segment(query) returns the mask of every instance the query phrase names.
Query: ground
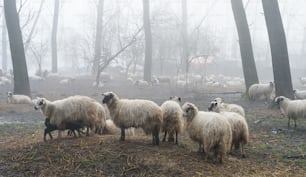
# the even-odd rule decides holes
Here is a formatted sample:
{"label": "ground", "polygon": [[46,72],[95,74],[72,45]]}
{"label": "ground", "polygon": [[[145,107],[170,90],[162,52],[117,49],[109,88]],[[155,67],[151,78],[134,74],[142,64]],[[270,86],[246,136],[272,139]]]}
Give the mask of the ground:
{"label": "ground", "polygon": [[178,89],[173,86],[163,85],[140,89],[123,80],[119,81],[113,81],[102,88],[93,88],[91,84],[93,79],[84,77],[66,85],[58,84],[58,80],[39,81],[31,82],[32,97],[43,96],[49,99],[54,100],[77,94],[89,96],[101,102],[101,93],[108,91],[114,91],[120,96],[126,98],[141,98],[150,99],[160,104],[170,96],[177,95],[181,96],[183,100],[195,103],[201,110],[207,110],[210,100],[216,97],[221,97],[227,102],[232,102],[242,105],[246,111],[246,117],[250,131],[250,141],[246,147],[247,158],[241,158],[239,152],[233,152],[223,164],[215,164],[205,160],[203,156],[197,152],[198,145],[190,140],[186,132],[179,135],[179,146],[168,142],[161,142],[160,146],[151,146],[151,136],[146,136],[137,130],[136,136],[128,136],[124,142],[119,142],[119,135],[99,135],[77,138],[65,137],[61,140],[56,140],[56,132],[53,133],[55,139],[43,142],[44,119],[40,112],[34,110],[32,106],[26,105],[15,105],[5,103],[5,92],[9,91],[9,87],[1,88],[0,102],[0,176],[283,176],[306,176],[306,120],[298,120],[298,127],[287,129],[287,119],[281,115],[279,109],[263,102],[250,102],[244,99],[240,92],[224,92],[224,90],[195,91],[194,89]]}

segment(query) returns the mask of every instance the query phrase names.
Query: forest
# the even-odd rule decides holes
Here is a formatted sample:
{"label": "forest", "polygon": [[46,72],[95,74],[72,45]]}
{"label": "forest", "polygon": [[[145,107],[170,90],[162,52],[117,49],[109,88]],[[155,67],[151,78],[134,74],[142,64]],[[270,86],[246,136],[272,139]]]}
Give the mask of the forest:
{"label": "forest", "polygon": [[0,176],[304,176],[306,172],[306,59],[306,0],[271,0],[113,0],[0,0],[0,33]]}

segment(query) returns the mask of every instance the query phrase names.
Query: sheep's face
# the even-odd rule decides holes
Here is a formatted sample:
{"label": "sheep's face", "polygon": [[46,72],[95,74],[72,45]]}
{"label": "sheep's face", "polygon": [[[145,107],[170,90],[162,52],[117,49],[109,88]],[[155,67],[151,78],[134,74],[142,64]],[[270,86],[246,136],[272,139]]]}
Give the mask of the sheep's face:
{"label": "sheep's face", "polygon": [[46,100],[43,98],[35,98],[37,99],[33,100],[34,108],[35,110],[42,109],[46,104]]}
{"label": "sheep's face", "polygon": [[13,93],[9,91],[8,93],[7,91],[7,96],[10,97],[14,96],[13,95]]}
{"label": "sheep's face", "polygon": [[114,94],[111,92],[105,92],[107,93],[103,93],[102,96],[104,96],[103,100],[102,101],[103,104],[111,104],[112,102],[112,98],[113,100]]}
{"label": "sheep's face", "polygon": [[214,101],[218,103],[222,103],[223,102],[222,98],[218,97],[213,100]]}
{"label": "sheep's face", "polygon": [[197,108],[191,103],[185,103],[182,107],[183,112],[183,116],[187,118],[188,121],[191,121],[195,115],[197,111]]}
{"label": "sheep's face", "polygon": [[218,106],[218,102],[214,101],[213,100],[208,108],[209,111],[215,111]]}
{"label": "sheep's face", "polygon": [[278,97],[276,97],[275,100],[276,103],[279,104],[284,100],[284,97],[280,96]]}

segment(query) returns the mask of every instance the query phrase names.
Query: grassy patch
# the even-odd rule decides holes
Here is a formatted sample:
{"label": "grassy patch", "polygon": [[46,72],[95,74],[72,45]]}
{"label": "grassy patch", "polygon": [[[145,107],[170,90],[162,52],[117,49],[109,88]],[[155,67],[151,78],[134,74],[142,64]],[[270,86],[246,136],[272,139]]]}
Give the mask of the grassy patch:
{"label": "grassy patch", "polygon": [[4,136],[14,134],[23,134],[32,133],[36,131],[37,130],[42,130],[44,127],[45,126],[41,123],[3,123],[5,124],[0,124],[0,135]]}

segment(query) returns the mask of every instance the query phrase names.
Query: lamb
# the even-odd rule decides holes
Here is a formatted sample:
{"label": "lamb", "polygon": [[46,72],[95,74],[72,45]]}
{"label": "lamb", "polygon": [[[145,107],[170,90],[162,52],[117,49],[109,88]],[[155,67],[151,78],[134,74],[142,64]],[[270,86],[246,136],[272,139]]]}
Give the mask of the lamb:
{"label": "lamb", "polygon": [[212,102],[211,106],[209,110],[212,111],[217,112],[221,114],[226,117],[231,126],[232,133],[232,137],[231,150],[233,150],[233,148],[234,144],[236,149],[238,149],[240,146],[240,150],[242,157],[245,157],[244,146],[248,142],[249,138],[249,134],[248,125],[244,117],[238,113],[236,112],[230,112],[222,108],[220,109],[221,106],[220,103],[216,102]]}
{"label": "lamb", "polygon": [[235,112],[239,114],[244,117],[245,117],[245,112],[243,107],[239,105],[235,104],[225,103],[223,102],[222,98],[215,98],[213,102],[212,100],[210,107],[208,108],[211,112],[211,110],[215,103],[218,103],[218,106],[214,109],[216,109],[215,113],[216,112],[220,113],[222,111]]}
{"label": "lamb", "polygon": [[290,126],[290,120],[293,119],[295,124],[294,127],[296,127],[296,122],[297,118],[304,118],[306,115],[306,100],[292,100],[283,96],[280,96],[275,98],[275,102],[280,105],[280,109],[282,113],[288,117],[288,130]]}
{"label": "lamb", "polygon": [[297,90],[293,90],[293,92],[295,99],[306,99],[306,90],[299,90],[295,89]]}
{"label": "lamb", "polygon": [[[218,113],[213,112],[209,112],[199,111],[197,107],[193,104],[188,102],[182,106],[183,113],[187,120],[187,131],[191,139],[199,143],[199,150],[202,150],[201,147],[203,145],[205,154],[206,152],[209,158],[214,157],[216,158],[219,157],[219,162],[222,163],[227,154],[230,150],[232,139],[232,132],[231,127],[229,123],[224,116]],[[206,158],[207,160],[207,155]]]}
{"label": "lamb", "polygon": [[251,100],[256,100],[265,99],[266,101],[270,99],[271,99],[272,94],[274,90],[274,84],[275,83],[271,82],[267,84],[254,84],[249,87],[248,95]]}
{"label": "lamb", "polygon": [[[69,129],[74,135],[74,137],[76,137],[75,130],[77,130],[78,134],[79,138],[83,132],[81,132],[80,129],[83,128],[82,123],[80,122],[70,122],[72,123],[66,122],[65,125],[66,125],[66,129]],[[53,139],[51,132],[55,130],[58,130],[58,127],[55,125],[50,124],[50,120],[51,119],[47,118],[45,120],[45,125],[46,127],[44,131],[44,141],[46,141],[46,135],[48,134],[51,140],[52,139]]]}
{"label": "lamb", "polygon": [[170,97],[170,100],[165,101],[161,106],[161,107],[163,114],[163,120],[162,131],[164,131],[164,136],[162,141],[165,142],[166,138],[167,132],[169,133],[168,140],[168,142],[174,142],[174,132],[176,136],[176,140],[175,143],[178,144],[178,133],[182,132],[184,124],[183,119],[183,113],[179,103],[181,102],[181,98],[179,97]]}
{"label": "lamb", "polygon": [[133,99],[120,99],[115,93],[111,92],[106,92],[102,94],[103,98],[102,102],[107,105],[108,109],[109,109],[110,115],[116,126],[121,129],[121,136],[120,141],[125,141],[125,129],[131,127],[136,127],[134,128],[141,127],[146,134],[152,134],[152,141],[153,145],[159,145],[159,133],[162,123],[162,111],[160,107],[154,102],[149,100]]}
{"label": "lamb", "polygon": [[8,93],[7,91],[7,103],[14,104],[32,104],[31,98],[29,96],[25,95],[16,95],[9,91]]}
{"label": "lamb", "polygon": [[44,116],[50,119],[50,124],[57,127],[59,131],[58,138],[61,138],[61,130],[66,130],[66,122],[73,123],[77,123],[81,122],[83,127],[87,127],[87,136],[89,136],[89,127],[94,133],[100,128],[97,123],[101,122],[99,115],[102,114],[98,111],[101,111],[98,105],[99,103],[93,99],[86,96],[82,96],[76,95],[78,96],[72,96],[61,100],[57,100],[52,102],[44,98],[37,98],[34,102],[34,107],[37,111],[39,108]]}

